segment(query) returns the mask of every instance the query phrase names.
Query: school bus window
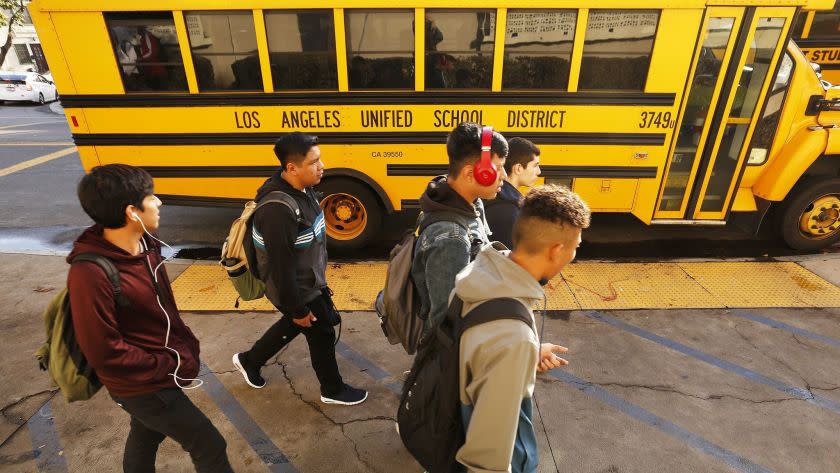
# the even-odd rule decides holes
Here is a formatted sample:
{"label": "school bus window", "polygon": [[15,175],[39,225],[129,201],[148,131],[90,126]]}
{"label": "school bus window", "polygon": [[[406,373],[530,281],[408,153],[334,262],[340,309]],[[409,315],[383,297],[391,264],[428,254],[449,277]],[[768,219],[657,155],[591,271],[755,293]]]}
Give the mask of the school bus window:
{"label": "school bus window", "polygon": [[709,117],[709,105],[721,72],[722,60],[734,26],[734,18],[713,18],[709,19],[704,41],[700,51],[681,123],[678,128],[679,133],[660,205],[661,211],[676,211],[681,209],[689,179],[698,151],[703,130]]}
{"label": "school bus window", "polygon": [[[758,103],[758,99],[765,79],[769,72],[769,66],[782,32],[786,18],[759,18],[756,33],[747,55],[748,60],[741,72],[734,103],[729,118],[752,118]],[[738,161],[750,124],[726,124],[724,134],[701,207],[701,212],[722,212],[730,185],[737,169]]]}
{"label": "school bus window", "polygon": [[807,11],[801,11],[796,14],[792,28],[792,37],[797,38],[801,38],[804,29],[804,25],[807,19],[808,13]]}
{"label": "school bus window", "polygon": [[187,82],[173,18],[171,12],[144,12],[142,13],[106,13],[105,18],[126,92],[167,91],[187,91]]}
{"label": "school bus window", "polygon": [[356,90],[375,89],[414,89],[414,10],[352,10],[345,13],[345,25],[347,40],[349,87]]}
{"label": "school bus window", "polygon": [[495,30],[495,10],[460,10],[456,11],[434,10],[427,10],[426,15],[425,88],[430,89],[490,89],[492,79]]}
{"label": "school bus window", "polygon": [[658,11],[630,10],[592,10],[589,14],[580,73],[579,90],[633,90],[644,91],[659,17]]}
{"label": "school bus window", "polygon": [[504,54],[503,77],[503,89],[544,89],[567,90],[571,58],[575,33],[577,14],[576,10],[554,10],[542,11],[508,10]]}
{"label": "school bus window", "polygon": [[297,12],[279,11],[266,12],[265,19],[273,83],[275,90],[338,90],[334,23],[332,10],[310,10]]}
{"label": "school bus window", "polygon": [[829,38],[833,39],[840,35],[840,0],[835,3],[834,8],[830,11],[816,11],[808,38]]}
{"label": "school bus window", "polygon": [[204,91],[235,90],[262,90],[263,86],[252,12],[247,11],[240,12],[191,12],[185,14],[185,18],[199,90]]}
{"label": "school bus window", "polygon": [[786,53],[783,58],[777,75],[768,97],[762,117],[756,127],[747,161],[748,165],[756,166],[764,164],[767,160],[769,151],[772,146],[774,137],[776,133],[793,69],[793,59]]}
{"label": "school bus window", "polygon": [[770,72],[769,67],[774,55],[776,45],[785,22],[785,18],[760,18],[748,59],[742,71],[731,113],[731,117],[746,118],[752,117],[754,113],[762,86],[767,76]]}

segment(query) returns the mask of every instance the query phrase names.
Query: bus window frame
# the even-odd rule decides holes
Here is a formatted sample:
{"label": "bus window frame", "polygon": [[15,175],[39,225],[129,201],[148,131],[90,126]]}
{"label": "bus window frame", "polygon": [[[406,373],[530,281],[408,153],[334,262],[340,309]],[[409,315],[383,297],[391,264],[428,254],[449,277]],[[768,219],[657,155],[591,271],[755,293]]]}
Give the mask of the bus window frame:
{"label": "bus window frame", "polygon": [[[447,93],[452,93],[465,92],[469,93],[482,92],[492,92],[496,73],[496,50],[498,42],[499,18],[500,13],[499,8],[485,7],[455,8],[447,7],[445,8],[424,8],[424,13],[422,18],[424,26],[423,30],[424,40],[422,52],[424,67],[424,90],[429,91]],[[425,71],[428,65],[425,60],[427,55],[430,51],[426,51],[425,36],[425,22],[428,14],[441,14],[454,13],[458,14],[477,13],[480,12],[491,12],[495,17],[493,24],[492,41],[491,45],[493,49],[490,51],[437,51],[445,54],[450,53],[453,55],[468,55],[466,54],[478,55],[481,53],[489,54],[491,60],[490,81],[487,87],[462,88],[458,87],[429,88],[425,83]],[[415,15],[415,37],[417,30],[418,19]],[[507,9],[504,10],[505,18],[507,15]],[[506,28],[506,17],[505,22],[502,26]],[[415,45],[415,54],[417,54],[416,43]],[[414,79],[417,80],[417,74]]]}
{"label": "bus window frame", "polygon": [[[346,88],[342,90],[341,52],[339,49],[339,34],[337,22],[338,18],[337,12],[344,9],[334,8],[286,8],[282,9],[278,8],[264,9],[260,10],[262,14],[262,21],[265,38],[266,55],[264,59],[260,57],[261,65],[265,68],[271,71],[271,61],[270,57],[271,53],[266,16],[270,13],[279,13],[294,14],[304,12],[323,12],[332,17],[332,23],[335,46],[335,51],[331,52],[335,55],[337,80],[335,89],[302,89],[280,88],[275,87],[273,80],[273,72],[269,76],[269,82],[265,87],[271,89],[270,93],[285,94],[326,93],[347,92]],[[319,54],[329,55],[329,50]],[[344,17],[342,13],[342,31],[344,26],[343,21]],[[346,66],[345,68],[345,80],[346,78]],[[266,61],[265,65],[262,61]]]}
{"label": "bus window frame", "polygon": [[[191,56],[189,58],[189,68],[184,56],[182,34],[186,32],[182,10],[157,10],[119,11],[101,10],[102,20],[112,45],[117,43],[107,16],[125,16],[116,20],[129,19],[133,15],[147,15],[151,19],[153,14],[170,14],[172,19],[178,40],[181,57],[181,65],[184,69],[187,86],[185,90],[150,90],[130,91],[126,86],[123,65],[119,60],[115,50],[110,48],[123,90],[123,95],[175,95],[187,93],[192,94],[198,93]],[[179,26],[179,18],[181,23]]]}
{"label": "bus window frame", "polygon": [[[759,122],[763,119],[768,104],[771,97],[776,94],[783,93],[784,95],[779,111],[783,112],[790,96],[790,86],[797,67],[796,62],[790,54],[785,50],[777,64],[773,77],[775,78],[778,74],[785,57],[789,57],[791,62],[791,72],[785,85],[776,91],[769,90],[762,105],[759,117]],[[778,152],[783,143],[778,140],[779,128],[781,124],[781,115],[779,120],[776,124],[771,142],[763,161],[756,163],[749,163],[749,155],[753,148],[756,138],[755,131],[750,141],[747,154],[747,159],[744,165],[744,171],[750,167],[759,167],[767,164],[770,160],[771,156],[775,156]],[[789,34],[788,41],[791,39]]]}
{"label": "bus window frame", "polygon": [[[192,68],[192,72],[196,82],[196,93],[205,94],[251,94],[265,92],[265,79],[263,76],[262,58],[260,54],[260,49],[255,11],[252,9],[244,9],[238,10],[181,10],[179,15],[183,18],[185,31],[187,34],[187,50]],[[224,16],[234,14],[247,14],[251,15],[254,37],[257,47],[255,51],[260,64],[260,69],[262,88],[246,89],[226,89],[208,90],[202,91],[197,82],[197,73],[195,69],[195,65],[193,49],[189,39],[189,33],[186,27],[186,16],[190,14],[196,15],[219,16]],[[213,53],[213,55],[225,56],[246,55],[233,52],[231,53]],[[182,47],[182,56],[186,57]],[[178,27],[178,22],[176,19],[176,30]]]}
{"label": "bus window frame", "polygon": [[[831,10],[809,10],[800,39],[811,39],[817,41],[836,41],[840,40],[840,0],[836,0],[834,5]],[[812,37],[811,34],[814,21],[818,13],[832,13],[838,15],[837,21],[835,25],[835,34],[832,36],[828,36]]]}
{"label": "bus window frame", "polygon": [[721,6],[710,8],[706,11],[698,33],[694,56],[690,70],[689,70],[677,120],[678,124],[682,122],[688,105],[688,99],[693,88],[692,83],[706,39],[710,20],[714,18],[730,18],[734,20],[723,56],[721,69],[714,87],[710,104],[710,113],[704,123],[695,152],[695,158],[690,171],[679,210],[659,210],[671,169],[671,165],[679,139],[679,131],[674,131],[660,186],[659,195],[654,208],[654,219],[680,219],[685,218],[702,159],[712,127],[715,110],[720,106],[719,102],[726,80],[726,76],[732,64],[732,57],[734,53],[738,35],[747,13],[746,7]]}
{"label": "bus window frame", "polygon": [[[575,82],[576,89],[575,92],[596,93],[646,93],[648,86],[648,82],[653,55],[656,50],[657,42],[664,8],[627,8],[617,7],[615,8],[588,8],[586,15],[585,24],[583,29],[584,33],[581,39],[581,54],[579,58],[572,57],[572,60],[578,60],[577,75]],[[656,26],[653,33],[653,38],[649,53],[646,55],[647,59],[647,66],[641,89],[580,89],[580,74],[582,69],[583,57],[586,41],[585,33],[589,23],[589,18],[593,11],[606,11],[655,12],[657,16],[656,19]],[[570,72],[569,85],[572,81],[571,74],[573,70],[570,66]],[[575,46],[577,46],[578,38],[576,33],[575,42]]]}
{"label": "bus window frame", "polygon": [[[574,58],[576,44],[579,39],[577,35],[578,27],[578,22],[580,19],[580,9],[555,7],[556,8],[521,8],[511,9],[505,8],[505,21],[503,33],[500,44],[502,45],[501,62],[497,70],[494,64],[494,79],[497,74],[499,77],[499,86],[498,90],[494,89],[493,91],[503,91],[516,92],[537,93],[545,91],[545,93],[569,92],[569,86],[572,80],[572,65]],[[506,33],[507,27],[507,15],[512,11],[516,13],[565,12],[573,13],[575,18],[575,27],[572,32],[571,49],[568,54],[569,62],[569,70],[565,88],[524,88],[504,87],[504,67],[505,55],[508,54],[507,47],[507,37]],[[561,54],[552,52],[546,55],[557,56]],[[499,29],[497,19],[497,30]],[[499,44],[498,38],[496,43]],[[501,16],[497,14],[497,18]]]}
{"label": "bus window frame", "polygon": [[[345,66],[344,76],[347,83],[347,92],[360,93],[379,93],[386,92],[407,93],[416,91],[418,78],[416,65],[418,60],[417,45],[417,8],[342,8],[342,23],[344,36],[342,40],[344,52],[344,62]],[[350,44],[349,37],[350,31],[347,27],[347,15],[354,12],[379,13],[410,12],[413,17],[414,27],[413,31],[415,39],[411,51],[414,68],[414,76],[412,85],[404,88],[359,88],[353,89],[350,85],[350,80],[349,76],[351,59],[350,54],[350,49],[346,46]],[[405,51],[393,51],[394,54],[401,54]],[[338,46],[336,52],[338,55]]]}
{"label": "bus window frame", "polygon": [[731,123],[735,123],[736,118],[730,116],[736,95],[736,89],[757,31],[759,21],[766,18],[784,18],[785,21],[776,44],[769,69],[775,72],[783,54],[788,36],[791,29],[795,12],[788,9],[787,13],[782,12],[787,7],[756,7],[749,28],[749,33],[744,44],[744,48],[737,64],[736,75],[732,83],[728,84],[731,89],[722,115],[723,119],[720,125],[711,153],[711,158],[706,167],[702,185],[692,198],[693,209],[692,218],[699,220],[724,220],[731,208],[734,201],[734,196],[744,172],[746,159],[752,139],[769,92],[770,85],[775,78],[775,74],[768,73],[764,80],[757,102],[760,106],[756,106],[751,116],[746,138],[741,146],[733,175],[729,185],[720,211],[702,211],[702,206],[708,190],[715,164],[721,157],[719,153],[726,127]]}

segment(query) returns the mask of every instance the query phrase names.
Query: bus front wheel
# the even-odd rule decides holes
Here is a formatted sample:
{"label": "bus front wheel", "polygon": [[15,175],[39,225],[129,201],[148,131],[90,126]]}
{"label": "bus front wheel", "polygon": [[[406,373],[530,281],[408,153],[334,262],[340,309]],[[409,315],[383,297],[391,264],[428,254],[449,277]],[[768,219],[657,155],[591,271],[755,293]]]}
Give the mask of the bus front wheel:
{"label": "bus front wheel", "polygon": [[322,193],[320,204],[324,212],[329,247],[341,251],[360,249],[372,243],[376,238],[381,230],[383,214],[382,207],[374,193],[364,183],[348,178],[330,178],[324,180],[318,187],[318,191]]}
{"label": "bus front wheel", "polygon": [[799,250],[816,250],[830,246],[840,240],[840,178],[807,179],[797,185],[783,203],[778,214],[778,224],[780,233],[784,240],[791,248]]}

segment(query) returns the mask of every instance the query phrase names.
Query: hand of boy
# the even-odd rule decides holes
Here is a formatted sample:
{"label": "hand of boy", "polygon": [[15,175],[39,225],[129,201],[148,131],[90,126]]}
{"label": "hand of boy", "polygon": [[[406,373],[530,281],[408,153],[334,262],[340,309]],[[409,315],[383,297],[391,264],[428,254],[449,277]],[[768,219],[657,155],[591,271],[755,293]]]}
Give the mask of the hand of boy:
{"label": "hand of boy", "polygon": [[554,368],[568,365],[568,361],[555,355],[568,352],[568,348],[550,343],[543,343],[541,346],[539,360],[536,368],[538,373],[542,373]]}

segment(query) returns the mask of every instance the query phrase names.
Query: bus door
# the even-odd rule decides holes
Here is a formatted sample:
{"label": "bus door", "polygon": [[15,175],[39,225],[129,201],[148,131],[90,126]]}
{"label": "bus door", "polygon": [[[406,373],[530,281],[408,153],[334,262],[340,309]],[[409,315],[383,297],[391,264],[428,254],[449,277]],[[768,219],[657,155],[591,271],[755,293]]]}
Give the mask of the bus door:
{"label": "bus door", "polygon": [[670,156],[653,223],[724,223],[742,173],[750,138],[760,117],[767,89],[775,74],[776,65],[781,54],[795,9],[770,7],[715,7],[707,9],[694,59]]}

